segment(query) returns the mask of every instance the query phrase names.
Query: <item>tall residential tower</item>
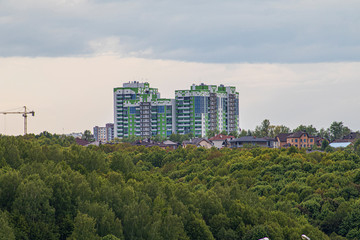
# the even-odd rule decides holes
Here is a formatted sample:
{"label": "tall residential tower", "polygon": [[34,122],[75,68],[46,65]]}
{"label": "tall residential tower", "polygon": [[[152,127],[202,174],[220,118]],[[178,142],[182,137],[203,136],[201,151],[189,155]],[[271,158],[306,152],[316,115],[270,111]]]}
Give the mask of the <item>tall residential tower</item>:
{"label": "tall residential tower", "polygon": [[175,90],[176,108],[176,127],[177,133],[182,134],[192,133],[197,137],[206,136],[207,130],[219,130],[220,132],[225,131],[228,133],[235,131],[239,131],[239,94],[234,87],[221,85],[220,86],[212,85],[204,85],[206,84],[197,85],[193,84],[190,90]]}
{"label": "tall residential tower", "polygon": [[115,137],[122,138],[132,136],[150,137],[152,136],[159,135],[166,137],[175,132],[175,117],[173,109],[175,108],[175,99],[161,99],[157,88],[150,88],[149,83],[130,82],[128,83],[124,83],[122,87],[114,89],[114,113],[115,133]]}
{"label": "tall residential tower", "polygon": [[239,131],[239,94],[234,87],[221,85],[220,86],[203,84],[199,85],[192,85],[190,90],[175,90],[175,99],[161,99],[157,88],[150,88],[149,83],[130,82],[124,83],[122,87],[114,89],[114,111],[115,137],[122,138],[132,136],[137,136],[148,137],[158,135],[167,137],[173,133],[185,134],[192,133],[197,137],[202,137],[206,136],[208,130],[216,130],[229,132]]}

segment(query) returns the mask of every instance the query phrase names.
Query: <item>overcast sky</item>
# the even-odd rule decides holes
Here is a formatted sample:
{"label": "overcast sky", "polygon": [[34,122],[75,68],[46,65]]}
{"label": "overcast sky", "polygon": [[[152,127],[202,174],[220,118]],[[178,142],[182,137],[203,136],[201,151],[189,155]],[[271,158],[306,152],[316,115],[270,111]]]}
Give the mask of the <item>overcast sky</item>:
{"label": "overcast sky", "polygon": [[[16,0],[12,1],[0,0],[0,111],[14,109],[26,105],[36,112],[36,117],[29,117],[29,132],[39,133],[45,130],[58,133],[78,132],[113,121],[113,89],[129,81],[147,81],[154,87],[158,87],[162,96],[174,98],[174,89],[188,89],[192,83],[235,85],[240,93],[240,126],[246,129],[253,128],[267,117],[274,124],[283,124],[293,128],[301,124],[313,124],[317,128],[328,127],[332,121],[341,121],[354,130],[360,130],[359,95],[360,83],[360,0],[304,0],[300,1],[276,0],[191,0],[176,1],[158,0]],[[21,134],[23,118],[19,115],[0,116],[0,134]]]}

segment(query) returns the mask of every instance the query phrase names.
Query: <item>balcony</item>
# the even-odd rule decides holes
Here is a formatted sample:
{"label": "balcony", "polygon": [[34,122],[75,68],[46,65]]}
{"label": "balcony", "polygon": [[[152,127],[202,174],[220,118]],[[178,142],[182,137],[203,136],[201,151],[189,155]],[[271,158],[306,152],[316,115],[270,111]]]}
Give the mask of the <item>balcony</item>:
{"label": "balcony", "polygon": [[190,127],[190,124],[179,124],[178,126],[179,128],[184,127]]}

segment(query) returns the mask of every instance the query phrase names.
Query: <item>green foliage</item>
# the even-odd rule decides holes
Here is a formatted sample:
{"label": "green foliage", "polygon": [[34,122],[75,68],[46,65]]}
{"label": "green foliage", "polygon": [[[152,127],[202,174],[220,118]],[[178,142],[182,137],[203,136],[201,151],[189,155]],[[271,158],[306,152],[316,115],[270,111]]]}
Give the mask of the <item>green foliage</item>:
{"label": "green foliage", "polygon": [[359,239],[360,213],[360,160],[357,143],[350,149],[328,152],[313,152],[309,154],[294,147],[283,150],[254,148],[248,150],[230,149],[179,148],[175,150],[164,150],[157,147],[149,148],[133,146],[123,143],[108,145],[84,147],[74,145],[64,146],[52,142],[44,143],[49,134],[45,134],[38,138],[32,136],[20,137],[0,137],[0,159],[3,159],[0,171],[0,237],[5,236],[9,239],[135,239],[239,239],[243,240],[267,237],[271,239],[299,239],[302,233],[313,239],[323,240],[336,239]]}
{"label": "green foliage", "polygon": [[273,138],[277,136],[278,134],[283,133],[289,133],[290,131],[291,130],[287,127],[283,125],[271,125],[269,120],[268,119],[265,119],[261,124],[261,125],[255,127],[254,133],[249,130],[248,129],[248,133],[245,135],[245,132],[241,132],[242,136],[247,136],[246,135],[250,136],[253,135],[259,137],[271,137]]}
{"label": "green foliage", "polygon": [[354,146],[354,151],[359,157],[360,155],[360,139],[359,139],[355,141]]}
{"label": "green foliage", "polygon": [[87,141],[91,142],[95,141],[94,137],[90,130],[85,130],[83,134],[83,137],[82,138]]}
{"label": "green foliage", "polygon": [[329,130],[330,136],[330,140],[332,141],[336,139],[339,139],[348,134],[350,134],[351,130],[347,127],[343,125],[343,122],[338,122],[334,121],[330,126],[328,132]]}
{"label": "green foliage", "polygon": [[209,138],[213,137],[221,132],[217,129],[213,130],[207,130],[206,134],[207,138]]}
{"label": "green foliage", "polygon": [[74,230],[71,235],[68,239],[71,240],[100,240],[100,237],[96,234],[95,223],[95,219],[91,217],[90,218],[87,214],[83,214],[79,212],[76,217],[75,219]]}
{"label": "green foliage", "polygon": [[258,137],[262,137],[269,136],[270,128],[270,121],[267,119],[266,119],[260,124],[262,125],[256,126],[254,133],[254,135]]}
{"label": "green foliage", "polygon": [[325,138],[322,142],[321,146],[321,150],[324,151],[325,151],[325,150],[329,145],[329,143]]}
{"label": "green foliage", "polygon": [[298,127],[293,130],[293,132],[296,132],[303,131],[307,133],[312,136],[314,136],[318,135],[318,132],[316,128],[311,125],[306,126],[304,125],[299,125]]}
{"label": "green foliage", "polygon": [[[52,134],[46,131],[45,131],[37,135],[27,135],[26,137],[27,139],[36,138],[40,144],[41,145],[47,145],[45,146],[53,145],[57,144],[58,145],[66,147],[70,146],[71,144],[75,144],[75,138],[70,136],[54,134]],[[88,130],[90,135],[92,136],[89,130]]]}
{"label": "green foliage", "polygon": [[166,140],[166,137],[165,137],[161,135],[155,135],[157,136],[152,136],[151,139],[152,140],[156,142],[162,142]]}
{"label": "green foliage", "polygon": [[9,224],[9,218],[7,213],[5,212],[0,211],[0,239],[2,239],[15,240],[15,236],[14,232],[12,228]]}
{"label": "green foliage", "polygon": [[184,135],[172,133],[169,137],[169,141],[170,140],[174,142],[181,143],[186,140],[190,140],[190,139],[194,138],[194,137],[193,133],[189,133]]}

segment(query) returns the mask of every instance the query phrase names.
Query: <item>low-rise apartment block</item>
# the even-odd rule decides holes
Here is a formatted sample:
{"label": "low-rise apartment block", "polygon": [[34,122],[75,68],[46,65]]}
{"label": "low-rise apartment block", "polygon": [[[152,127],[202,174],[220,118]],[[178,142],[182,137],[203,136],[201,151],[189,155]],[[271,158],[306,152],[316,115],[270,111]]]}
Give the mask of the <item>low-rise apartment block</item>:
{"label": "low-rise apartment block", "polygon": [[114,124],[110,123],[107,123],[105,127],[101,127],[97,126],[94,127],[93,130],[95,141],[99,142],[103,142],[103,143],[112,141],[114,138]]}

